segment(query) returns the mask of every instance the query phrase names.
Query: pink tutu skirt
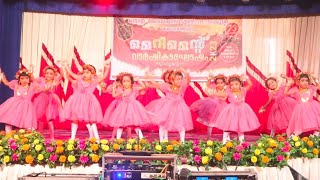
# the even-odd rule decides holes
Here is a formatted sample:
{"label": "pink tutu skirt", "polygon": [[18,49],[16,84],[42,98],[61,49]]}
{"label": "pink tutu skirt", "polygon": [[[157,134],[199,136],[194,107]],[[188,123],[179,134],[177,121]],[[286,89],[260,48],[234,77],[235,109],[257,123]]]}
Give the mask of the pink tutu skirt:
{"label": "pink tutu skirt", "polygon": [[37,120],[44,118],[48,121],[49,120],[56,120],[60,119],[60,121],[64,121],[63,116],[63,112],[60,99],[59,98],[55,93],[40,93],[34,101],[34,106],[36,110]]}
{"label": "pink tutu skirt", "polygon": [[217,119],[216,122],[216,127],[224,131],[245,132],[253,131],[254,130],[259,128],[260,124],[258,119],[256,115],[249,105],[246,103],[242,102],[240,103],[232,103],[228,104],[220,114]]}
{"label": "pink tutu skirt", "polygon": [[32,128],[36,129],[37,127],[37,119],[35,110],[33,104],[29,98],[19,97],[11,97],[0,106],[0,122],[20,128]]}
{"label": "pink tutu skirt", "polygon": [[292,113],[291,119],[290,119],[287,131],[288,134],[294,133],[296,134],[300,134],[304,132],[315,130],[319,130],[320,128],[320,105],[318,101],[312,100],[313,101],[302,103],[300,103],[295,106]]}
{"label": "pink tutu skirt", "polygon": [[103,119],[101,107],[96,97],[91,93],[77,93],[77,92],[72,95],[69,98],[65,104],[64,111],[64,118],[67,120],[76,120],[80,121],[96,123],[100,123]]}
{"label": "pink tutu skirt", "polygon": [[[154,120],[154,115],[151,113],[147,112],[145,108],[140,102],[135,99],[134,100],[130,100],[128,101],[124,100],[120,100],[120,101],[116,106],[109,119],[109,125],[112,127],[126,127],[130,126],[143,127],[147,127],[152,125]],[[105,118],[107,118],[108,114],[107,115],[106,113]]]}
{"label": "pink tutu skirt", "polygon": [[122,100],[116,99],[112,101],[109,105],[105,112],[103,119],[102,125],[106,126],[110,126],[109,122],[110,120],[110,118],[113,112],[121,101]]}
{"label": "pink tutu skirt", "polygon": [[155,114],[157,118],[157,123],[159,126],[163,126],[166,130],[171,131],[179,131],[183,129],[187,131],[193,129],[193,124],[190,109],[188,106],[182,98],[175,98],[171,97],[171,98],[166,96],[166,97],[155,100],[149,103],[146,107],[147,110]]}
{"label": "pink tutu skirt", "polygon": [[297,101],[290,97],[286,97],[286,96],[282,98],[275,101],[275,102],[271,108],[268,120],[267,128],[270,130],[280,130],[285,129],[288,127],[289,121],[291,117],[295,105],[297,105]]}
{"label": "pink tutu skirt", "polygon": [[220,101],[219,99],[210,97],[207,97],[207,98],[196,100],[190,107],[190,109],[196,113],[197,113],[198,116],[197,121],[205,125],[210,127],[214,127],[215,126],[215,122],[217,118],[223,109],[226,107],[227,103],[224,101]]}

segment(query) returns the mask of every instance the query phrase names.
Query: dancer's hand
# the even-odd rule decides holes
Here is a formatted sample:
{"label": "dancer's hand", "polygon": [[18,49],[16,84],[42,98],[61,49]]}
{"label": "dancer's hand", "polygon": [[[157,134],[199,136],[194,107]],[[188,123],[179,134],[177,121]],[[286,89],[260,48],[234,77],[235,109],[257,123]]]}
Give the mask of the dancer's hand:
{"label": "dancer's hand", "polygon": [[259,110],[259,114],[260,114],[266,111],[266,109],[262,106]]}

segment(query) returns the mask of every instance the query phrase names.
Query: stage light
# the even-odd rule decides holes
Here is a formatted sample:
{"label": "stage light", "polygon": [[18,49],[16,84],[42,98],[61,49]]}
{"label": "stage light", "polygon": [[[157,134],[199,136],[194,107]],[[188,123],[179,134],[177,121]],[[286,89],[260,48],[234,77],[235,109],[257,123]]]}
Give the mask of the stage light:
{"label": "stage light", "polygon": [[251,1],[249,0],[240,0],[244,3],[249,3]]}
{"label": "stage light", "polygon": [[118,172],[120,173],[117,173],[117,178],[122,178],[122,173]]}

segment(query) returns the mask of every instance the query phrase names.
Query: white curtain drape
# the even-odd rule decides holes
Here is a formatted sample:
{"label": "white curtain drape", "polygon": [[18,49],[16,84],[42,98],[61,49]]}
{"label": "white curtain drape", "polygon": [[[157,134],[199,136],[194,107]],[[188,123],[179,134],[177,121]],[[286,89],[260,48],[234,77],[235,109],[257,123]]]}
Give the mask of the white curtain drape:
{"label": "white curtain drape", "polygon": [[[24,13],[21,49],[21,56],[25,65],[29,67],[31,64],[35,66],[35,74],[37,75],[40,67],[41,47],[42,43],[46,44],[48,49],[56,60],[65,60],[71,62],[73,55],[73,47],[76,46],[83,60],[87,63],[93,64],[98,69],[102,68],[104,57],[112,47],[113,31],[113,17],[95,17],[68,15],[37,13],[32,13],[28,12]],[[243,19],[243,56],[248,56],[252,63],[266,75],[285,73],[285,65],[288,58],[286,54],[286,50],[291,51],[295,59],[299,68],[304,71],[313,72],[315,76],[320,77],[319,69],[320,65],[320,16],[311,16],[307,17],[269,18]]]}

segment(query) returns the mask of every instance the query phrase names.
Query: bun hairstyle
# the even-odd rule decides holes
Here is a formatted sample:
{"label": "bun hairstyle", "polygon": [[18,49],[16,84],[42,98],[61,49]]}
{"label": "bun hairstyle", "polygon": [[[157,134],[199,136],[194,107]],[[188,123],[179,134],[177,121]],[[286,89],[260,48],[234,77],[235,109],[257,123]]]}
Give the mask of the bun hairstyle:
{"label": "bun hairstyle", "polygon": [[243,83],[240,76],[238,75],[231,75],[228,79],[228,84],[229,84],[234,81],[238,81],[242,87]]}
{"label": "bun hairstyle", "polygon": [[269,77],[266,79],[265,78],[265,82],[263,83],[265,83],[265,87],[268,89],[269,89],[268,84],[269,79],[270,80],[274,80],[274,81],[278,82],[276,78],[271,76]]}
{"label": "bun hairstyle", "polygon": [[298,73],[295,77],[296,82],[297,81],[300,81],[300,79],[305,78],[309,79],[308,80],[309,85],[310,84],[313,82],[310,82],[314,79],[312,77],[309,73],[303,72]]}
{"label": "bun hairstyle", "polygon": [[223,75],[223,74],[219,74],[213,77],[213,81],[216,85],[217,81],[217,80],[221,79],[224,83],[227,83],[226,76]]}
{"label": "bun hairstyle", "polygon": [[134,83],[134,78],[132,74],[127,72],[122,72],[124,73],[120,73],[119,76],[118,74],[120,82],[122,85],[123,78],[124,76],[128,76],[130,78],[132,86]]}
{"label": "bun hairstyle", "polygon": [[[174,70],[167,70],[162,74],[161,78],[166,82],[169,83],[171,83],[171,78],[173,71]],[[168,78],[168,82],[167,81],[166,79]]]}
{"label": "bun hairstyle", "polygon": [[96,75],[96,69],[93,65],[87,64],[83,66],[82,65],[83,70],[86,70],[90,71],[93,75]]}
{"label": "bun hairstyle", "polygon": [[16,74],[16,78],[19,82],[21,76],[28,76],[30,78],[30,82],[32,82],[33,78],[33,76],[32,71],[31,73],[28,69],[24,68],[25,69],[20,69]]}
{"label": "bun hairstyle", "polygon": [[55,75],[58,71],[54,66],[47,66],[43,69],[43,73],[44,73],[49,69],[53,71]]}
{"label": "bun hairstyle", "polygon": [[172,70],[171,76],[173,80],[176,76],[180,76],[184,77],[182,72],[178,70],[174,70],[173,72]]}

